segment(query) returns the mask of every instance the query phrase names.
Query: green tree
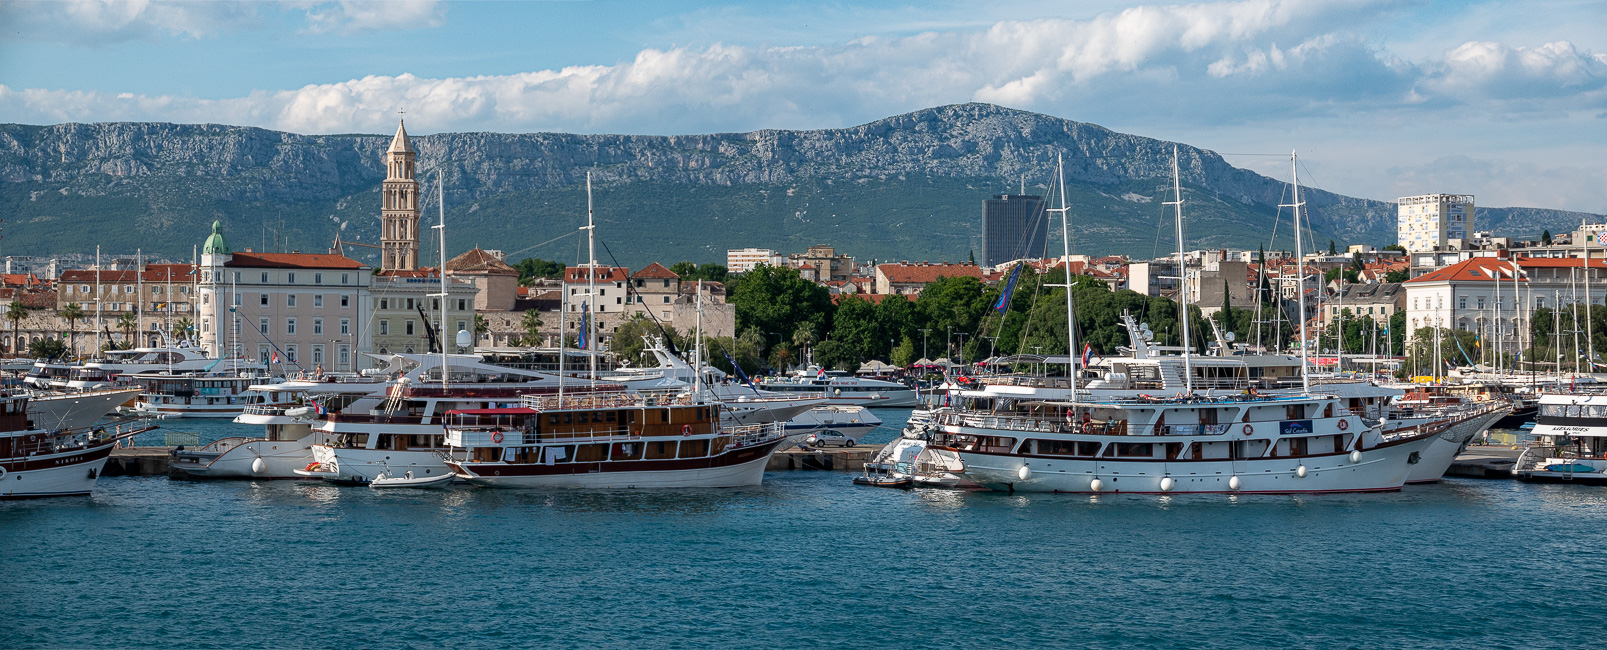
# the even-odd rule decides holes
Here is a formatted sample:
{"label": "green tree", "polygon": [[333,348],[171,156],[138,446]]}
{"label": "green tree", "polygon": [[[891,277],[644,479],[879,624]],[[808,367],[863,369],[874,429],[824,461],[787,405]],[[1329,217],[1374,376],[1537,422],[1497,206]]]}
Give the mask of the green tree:
{"label": "green tree", "polygon": [[894,348],[891,354],[891,363],[896,366],[903,367],[909,367],[916,359],[916,351],[914,343],[911,337],[906,336],[898,346]]}
{"label": "green tree", "polygon": [[12,343],[10,351],[15,355],[20,356],[21,347],[18,341],[20,341],[20,321],[28,315],[29,311],[27,307],[23,305],[20,300],[15,299],[10,303],[5,316],[12,321],[13,332]]}
{"label": "green tree", "polygon": [[554,279],[561,279],[566,266],[556,261],[552,261],[535,258],[525,258],[513,266],[519,273],[519,285],[524,286],[529,286],[536,280],[541,278]]}
{"label": "green tree", "polygon": [[1553,239],[1549,229],[1545,229],[1542,233],[1541,238],[1541,244],[1544,246],[1549,246],[1553,244]]}
{"label": "green tree", "polygon": [[476,342],[484,340],[492,328],[483,314],[477,313],[474,316],[473,328]]}
{"label": "green tree", "polygon": [[1329,255],[1333,255],[1337,254],[1335,242],[1334,240],[1330,240],[1328,250]]}
{"label": "green tree", "polygon": [[833,308],[828,290],[800,277],[796,269],[760,265],[753,270],[742,275],[741,279],[728,289],[728,302],[735,306],[737,331],[756,329],[763,334],[785,335],[806,327],[812,332],[828,331]]}
{"label": "green tree", "polygon": [[181,339],[188,339],[193,333],[193,322],[187,317],[182,317],[174,322],[173,328],[170,334],[176,338]]}
{"label": "green tree", "polygon": [[520,323],[521,334],[516,342],[516,346],[536,347],[542,344],[540,329],[544,324],[537,309],[528,309],[521,314]]}
{"label": "green tree", "polygon": [[1397,244],[1392,244],[1384,246],[1382,250],[1389,251],[1398,251],[1403,253],[1407,252],[1404,246]]}
{"label": "green tree", "polygon": [[1391,283],[1398,283],[1407,281],[1409,279],[1409,275],[1407,271],[1390,271],[1385,274],[1385,281]]}
{"label": "green tree", "polygon": [[69,347],[70,352],[75,356],[77,355],[76,342],[76,330],[75,325],[78,320],[82,320],[86,315],[79,304],[74,302],[66,305],[61,312],[61,316],[68,321],[70,330]]}
{"label": "green tree", "polygon": [[614,333],[610,351],[619,359],[640,367],[650,364],[653,360],[645,353],[646,345],[643,337],[661,337],[668,335],[674,345],[681,346],[684,340],[673,328],[667,327],[661,330],[659,324],[650,319],[645,313],[637,312],[620,325]]}
{"label": "green tree", "polygon": [[124,335],[124,349],[134,347],[134,337],[133,332],[138,326],[138,319],[134,312],[128,312],[119,316],[117,320],[117,327],[123,331]]}
{"label": "green tree", "polygon": [[833,327],[829,339],[841,346],[842,353],[862,361],[874,358],[886,358],[891,342],[884,330],[875,305],[856,295],[846,295],[839,303],[833,319]]}
{"label": "green tree", "polygon": [[31,342],[28,347],[28,352],[31,357],[42,359],[51,359],[60,357],[66,354],[67,348],[59,339],[42,337]]}

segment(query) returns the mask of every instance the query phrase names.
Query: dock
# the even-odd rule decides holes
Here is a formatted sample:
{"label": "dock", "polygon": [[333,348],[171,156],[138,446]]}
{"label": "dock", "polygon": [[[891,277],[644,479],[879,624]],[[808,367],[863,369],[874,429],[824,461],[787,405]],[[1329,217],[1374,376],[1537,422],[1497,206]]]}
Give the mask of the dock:
{"label": "dock", "polygon": [[1444,476],[1451,477],[1492,479],[1515,479],[1511,471],[1518,457],[1522,452],[1522,448],[1510,446],[1490,446],[1470,445],[1453,462]]}
{"label": "dock", "polygon": [[171,476],[173,471],[171,466],[172,450],[167,447],[126,447],[113,449],[102,472],[102,476]]}
{"label": "dock", "polygon": [[884,445],[873,445],[861,444],[853,447],[804,448],[794,447],[780,450],[771,457],[766,467],[766,471],[803,470],[850,471],[855,472],[862,471],[865,464],[882,449]]}

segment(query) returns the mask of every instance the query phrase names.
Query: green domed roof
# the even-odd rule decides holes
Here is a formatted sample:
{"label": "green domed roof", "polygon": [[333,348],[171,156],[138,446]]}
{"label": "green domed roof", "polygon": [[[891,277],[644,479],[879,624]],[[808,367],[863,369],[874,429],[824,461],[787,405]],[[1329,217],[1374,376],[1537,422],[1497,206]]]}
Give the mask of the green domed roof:
{"label": "green domed roof", "polygon": [[212,233],[206,240],[202,249],[202,254],[220,254],[227,255],[232,254],[228,244],[221,231],[221,221],[214,221],[212,228]]}

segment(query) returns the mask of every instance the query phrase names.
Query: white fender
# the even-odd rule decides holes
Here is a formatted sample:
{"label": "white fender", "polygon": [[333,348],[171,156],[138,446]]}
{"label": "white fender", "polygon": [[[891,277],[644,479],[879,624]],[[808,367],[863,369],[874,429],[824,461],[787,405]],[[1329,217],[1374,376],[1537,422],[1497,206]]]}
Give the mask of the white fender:
{"label": "white fender", "polygon": [[1229,478],[1228,486],[1230,490],[1239,490],[1241,486],[1241,482],[1238,476],[1233,476]]}
{"label": "white fender", "polygon": [[1306,466],[1300,464],[1295,471],[1295,475],[1300,478],[1304,478],[1308,475],[1308,470]]}
{"label": "white fender", "polygon": [[1174,485],[1174,480],[1170,477],[1162,477],[1159,487],[1162,492],[1167,492],[1171,491]]}

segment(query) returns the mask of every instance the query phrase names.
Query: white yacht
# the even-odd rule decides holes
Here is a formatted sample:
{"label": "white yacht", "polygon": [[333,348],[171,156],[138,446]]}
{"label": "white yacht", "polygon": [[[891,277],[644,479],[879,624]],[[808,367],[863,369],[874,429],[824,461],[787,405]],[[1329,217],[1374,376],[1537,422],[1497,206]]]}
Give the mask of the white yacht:
{"label": "white yacht", "polygon": [[1550,393],[1540,396],[1536,422],[1532,435],[1542,443],[1525,449],[1514,464],[1513,473],[1520,481],[1570,483],[1590,485],[1607,485],[1607,393],[1591,391]]}
{"label": "white yacht", "polygon": [[289,392],[277,390],[271,385],[264,385],[265,376],[203,373],[181,374],[169,374],[162,371],[124,375],[124,379],[141,388],[138,404],[131,410],[134,414],[166,418],[236,418],[249,406],[294,406],[293,398]]}
{"label": "white yacht", "polygon": [[828,370],[810,364],[806,369],[796,371],[792,376],[763,381],[758,384],[764,390],[778,393],[796,395],[801,394],[824,397],[826,405],[858,405],[876,408],[887,407],[915,407],[918,403],[915,389],[896,382],[856,377],[844,371]]}

